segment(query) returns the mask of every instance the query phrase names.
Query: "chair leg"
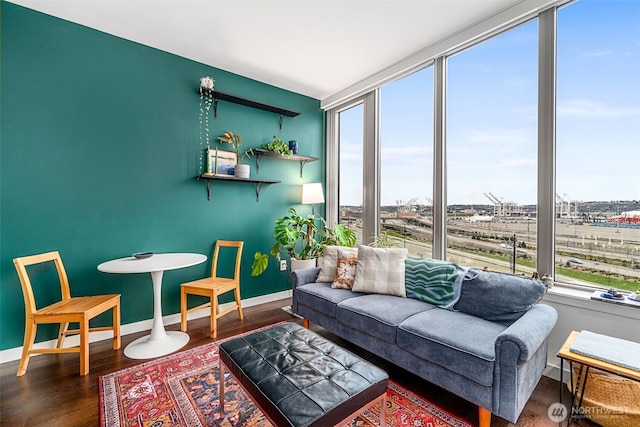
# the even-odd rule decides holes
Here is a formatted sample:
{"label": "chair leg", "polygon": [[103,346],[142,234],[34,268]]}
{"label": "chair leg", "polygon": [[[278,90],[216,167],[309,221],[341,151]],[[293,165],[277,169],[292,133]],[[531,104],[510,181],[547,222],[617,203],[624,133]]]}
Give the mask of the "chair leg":
{"label": "chair leg", "polygon": [[112,308],[113,312],[113,322],[114,340],[113,349],[116,350],[120,349],[121,345],[120,319],[120,304],[119,302]]}
{"label": "chair leg", "polygon": [[80,375],[83,376],[89,374],[89,320],[83,317],[80,323]]}
{"label": "chair leg", "polygon": [[183,332],[187,332],[187,294],[184,289],[185,288],[181,287],[181,331]]}
{"label": "chair leg", "polygon": [[219,308],[218,307],[218,296],[215,292],[211,295],[210,314],[210,337],[214,340],[217,336],[217,317]]}
{"label": "chair leg", "polygon": [[237,308],[239,320],[243,320],[243,315],[241,303],[239,286],[234,289],[234,292]]}
{"label": "chair leg", "polygon": [[17,374],[17,376],[23,376],[26,372],[29,361],[31,349],[35,340],[37,329],[37,324],[27,321],[25,327],[25,332],[23,348],[22,355]]}
{"label": "chair leg", "polygon": [[58,338],[56,346],[56,348],[62,348],[65,336],[68,329],[69,324],[68,322],[64,322],[60,324]]}

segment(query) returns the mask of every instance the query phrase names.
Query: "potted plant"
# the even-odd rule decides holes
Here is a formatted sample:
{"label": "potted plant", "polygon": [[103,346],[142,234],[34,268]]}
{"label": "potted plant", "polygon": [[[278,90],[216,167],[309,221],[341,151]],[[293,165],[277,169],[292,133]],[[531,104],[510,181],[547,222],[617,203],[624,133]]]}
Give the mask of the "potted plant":
{"label": "potted plant", "polygon": [[260,148],[271,151],[282,156],[289,156],[293,154],[293,152],[287,143],[281,138],[277,138],[277,135],[272,135],[273,141],[269,143],[261,144]]}
{"label": "potted plant", "polygon": [[257,276],[263,273],[268,266],[269,254],[279,261],[281,257],[281,252],[284,252],[290,256],[292,264],[292,269],[295,269],[293,263],[299,260],[311,261],[314,267],[316,258],[322,255],[325,244],[326,245],[354,246],[356,241],[355,233],[343,225],[338,225],[334,228],[328,227],[324,218],[318,216],[304,217],[299,215],[294,208],[290,208],[287,215],[275,221],[275,227],[273,233],[275,242],[268,254],[263,254],[259,251],[254,254],[254,261],[252,265],[252,276]]}
{"label": "potted plant", "polygon": [[244,163],[244,158],[249,157],[253,154],[253,150],[250,149],[240,154],[240,147],[242,143],[241,134],[235,134],[231,131],[227,130],[223,136],[218,137],[219,141],[230,144],[233,147],[237,154],[238,159],[238,163],[235,168],[235,176],[239,178],[249,178],[250,174],[250,165]]}

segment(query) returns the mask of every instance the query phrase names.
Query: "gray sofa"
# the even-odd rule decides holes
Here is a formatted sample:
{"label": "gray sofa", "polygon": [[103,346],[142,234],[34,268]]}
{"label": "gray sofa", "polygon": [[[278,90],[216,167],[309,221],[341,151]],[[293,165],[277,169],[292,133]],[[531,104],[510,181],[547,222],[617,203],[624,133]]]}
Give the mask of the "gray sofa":
{"label": "gray sofa", "polygon": [[[293,296],[291,309],[305,320],[306,326],[310,321],[363,348],[477,405],[481,427],[488,427],[493,414],[515,423],[541,377],[547,361],[547,338],[557,320],[557,312],[550,306],[537,303],[547,290],[544,283],[516,276],[465,269],[463,280],[454,304],[448,310],[418,299],[381,294],[355,292],[350,289],[334,289],[329,282],[316,282],[320,268],[292,271]],[[412,272],[407,271],[407,284],[412,278]]]}

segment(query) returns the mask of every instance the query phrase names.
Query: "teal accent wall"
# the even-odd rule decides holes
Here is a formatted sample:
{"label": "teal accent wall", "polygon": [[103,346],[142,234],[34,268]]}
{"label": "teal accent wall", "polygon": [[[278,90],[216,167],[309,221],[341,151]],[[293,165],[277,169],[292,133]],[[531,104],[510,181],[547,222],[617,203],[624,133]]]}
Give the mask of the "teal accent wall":
{"label": "teal accent wall", "polygon": [[[11,259],[54,250],[60,251],[75,295],[122,293],[122,325],[153,317],[151,279],[149,274],[128,275],[100,273],[96,268],[99,263],[140,251],[204,253],[210,258],[205,264],[165,273],[163,285],[163,315],[179,312],[179,283],[207,276],[215,239],[245,240],[242,267],[242,298],[249,298],[289,289],[288,273],[280,272],[273,260],[267,272],[256,278],[249,275],[254,252],[270,250],[274,220],[284,215],[290,206],[309,213],[311,208],[300,205],[301,183],[321,181],[323,174],[323,117],[320,101],[8,3],[1,2],[0,183],[1,187],[0,274],[0,350],[22,346],[24,327],[24,306],[20,284]],[[199,111],[199,78],[212,75],[219,90],[301,112],[297,118],[285,118],[282,132],[276,114],[220,101],[217,121],[211,115],[211,135],[214,139],[228,129],[242,135],[245,148],[256,147],[276,136],[300,141],[300,153],[322,159],[306,165],[301,179],[298,162],[269,159],[262,160],[258,176],[252,159],[251,177],[282,180],[281,184],[263,186],[257,204],[254,184],[213,182],[208,202],[205,182],[194,179],[200,172]],[[35,291],[46,294],[40,304],[56,299],[56,295],[42,282]],[[53,327],[38,331],[37,342],[56,337]],[[99,318],[97,323],[108,323],[109,316]]]}

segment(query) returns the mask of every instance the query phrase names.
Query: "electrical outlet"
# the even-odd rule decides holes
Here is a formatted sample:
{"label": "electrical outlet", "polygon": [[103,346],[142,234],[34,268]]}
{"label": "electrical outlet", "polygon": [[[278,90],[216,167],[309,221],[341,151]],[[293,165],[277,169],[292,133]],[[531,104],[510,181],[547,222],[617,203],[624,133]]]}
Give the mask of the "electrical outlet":
{"label": "electrical outlet", "polygon": [[281,260],[280,263],[280,271],[286,271],[287,269],[287,261],[285,260]]}

